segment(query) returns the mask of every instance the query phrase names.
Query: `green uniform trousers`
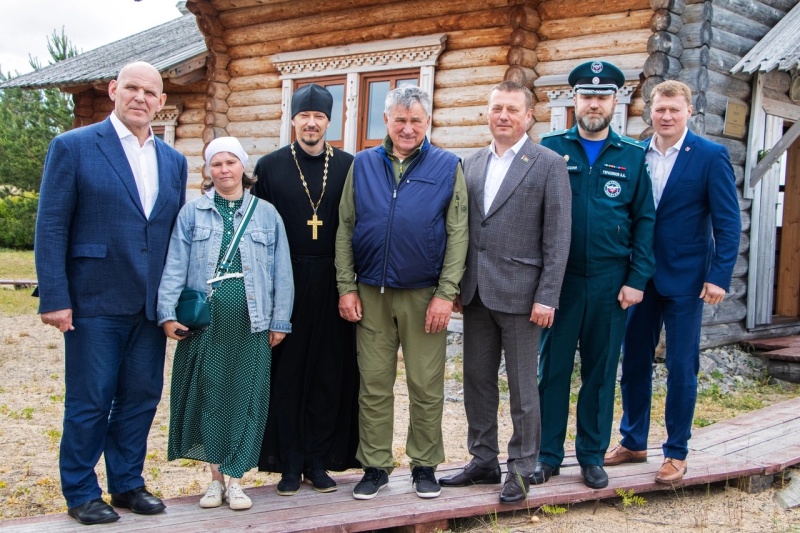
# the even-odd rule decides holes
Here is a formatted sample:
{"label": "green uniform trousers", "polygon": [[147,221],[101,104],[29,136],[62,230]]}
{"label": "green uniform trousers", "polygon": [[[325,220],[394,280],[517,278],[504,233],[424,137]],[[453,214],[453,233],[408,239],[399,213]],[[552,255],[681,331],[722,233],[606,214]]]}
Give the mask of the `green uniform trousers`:
{"label": "green uniform trousers", "polygon": [[411,466],[436,466],[445,460],[441,426],[444,397],[444,375],[447,333],[446,329],[438,333],[425,333],[426,312],[436,287],[417,289],[398,289],[386,288],[382,295],[380,287],[358,284],[358,292],[362,305],[362,318],[357,324],[357,359],[360,372],[359,412],[359,444],[356,456],[363,466],[381,468],[391,473],[394,465],[392,445],[393,436],[394,404],[393,389],[397,373],[397,350],[402,345],[409,399],[409,423],[405,450],[411,461]]}
{"label": "green uniform trousers", "polygon": [[569,411],[571,375],[578,341],[580,342],[581,384],[577,404],[577,429],[575,445],[578,462],[583,466],[602,465],[609,444],[612,424],[616,376],[627,313],[616,300],[628,274],[627,268],[591,277],[566,274],[563,282],[559,305],[552,328],[543,330],[540,347],[539,388],[542,425],[542,438],[539,460],[555,467],[560,466],[563,460]]}

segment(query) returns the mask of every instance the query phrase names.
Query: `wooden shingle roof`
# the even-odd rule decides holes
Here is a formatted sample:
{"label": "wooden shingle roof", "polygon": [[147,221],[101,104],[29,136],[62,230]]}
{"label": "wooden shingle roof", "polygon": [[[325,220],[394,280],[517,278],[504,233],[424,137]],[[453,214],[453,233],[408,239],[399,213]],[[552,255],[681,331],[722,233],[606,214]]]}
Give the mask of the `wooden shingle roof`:
{"label": "wooden shingle roof", "polygon": [[54,87],[62,88],[107,82],[115,78],[122,67],[128,63],[140,60],[151,64],[163,74],[174,67],[191,59],[204,56],[207,52],[206,42],[196,23],[194,14],[186,14],[181,17],[120,40],[12,79],[0,85],[0,88],[18,87],[28,89],[40,89]]}
{"label": "wooden shingle roof", "polygon": [[800,68],[800,4],[797,4],[731,69],[732,74],[742,71],[752,74],[756,71],[768,72],[776,68],[782,71],[788,71],[794,68]]}

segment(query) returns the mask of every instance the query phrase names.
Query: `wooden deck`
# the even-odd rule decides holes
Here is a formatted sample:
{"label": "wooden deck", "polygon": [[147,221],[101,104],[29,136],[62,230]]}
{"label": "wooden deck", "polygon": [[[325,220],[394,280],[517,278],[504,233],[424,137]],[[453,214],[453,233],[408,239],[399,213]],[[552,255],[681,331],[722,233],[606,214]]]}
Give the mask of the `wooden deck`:
{"label": "wooden deck", "polygon": [[[246,529],[259,532],[312,531],[363,531],[444,521],[449,519],[529,508],[535,509],[544,504],[564,504],[614,497],[616,488],[631,489],[637,493],[673,489],[669,486],[656,484],[653,480],[662,460],[660,445],[649,449],[649,462],[607,468],[611,483],[603,490],[591,490],[584,485],[574,455],[568,456],[560,475],[543,485],[532,487],[527,500],[514,505],[498,504],[499,485],[443,489],[440,497],[429,500],[419,499],[412,490],[408,470],[395,470],[388,485],[374,500],[358,501],[352,498],[351,491],[361,474],[338,475],[339,491],[320,495],[306,485],[293,497],[277,496],[274,485],[247,489],[254,503],[250,511],[234,512],[224,507],[204,511],[198,507],[199,495],[168,500],[167,512],[154,516],[140,516],[121,510],[119,522],[97,527],[104,532],[131,531],[160,531],[172,533],[207,531],[238,531]],[[683,485],[700,485],[713,482],[773,474],[800,462],[800,397],[697,430],[690,443],[689,469]],[[65,514],[1,521],[0,528],[3,532],[59,531],[86,531]],[[440,467],[438,474],[457,469],[462,465],[451,464]]]}
{"label": "wooden deck", "polygon": [[753,350],[760,352],[760,356],[768,362],[768,373],[773,377],[795,383],[800,383],[800,335],[789,336],[761,339],[756,339],[743,342],[743,344]]}

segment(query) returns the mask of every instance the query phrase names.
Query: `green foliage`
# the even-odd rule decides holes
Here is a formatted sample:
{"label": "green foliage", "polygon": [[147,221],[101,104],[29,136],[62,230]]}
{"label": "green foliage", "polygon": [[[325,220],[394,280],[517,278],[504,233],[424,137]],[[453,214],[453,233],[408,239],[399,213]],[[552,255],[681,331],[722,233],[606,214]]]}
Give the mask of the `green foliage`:
{"label": "green foliage", "polygon": [[[38,191],[42,174],[46,152],[50,142],[55,136],[71,128],[73,119],[71,97],[55,88],[39,90],[26,90],[18,88],[0,89],[0,184],[3,186],[0,195],[5,196],[17,194],[21,191]],[[63,27],[60,35],[54,31],[48,38],[48,49],[51,55],[51,63],[77,55],[78,52],[66,36]],[[0,83],[13,79],[14,75],[0,71]],[[37,58],[29,58],[31,66],[35,69],[42,67]]]}
{"label": "green foliage", "polygon": [[634,505],[642,507],[646,504],[646,500],[642,496],[636,495],[632,489],[626,490],[622,488],[616,488],[615,491],[618,496],[623,500],[621,502],[624,509]]}
{"label": "green foliage", "polygon": [[545,515],[552,517],[565,514],[567,512],[567,508],[562,506],[554,505],[544,505],[540,508]]}
{"label": "green foliage", "polygon": [[[0,195],[0,247],[21,250],[33,250],[35,225],[38,202],[38,193],[26,191],[15,195]],[[22,277],[17,273],[11,277]],[[0,166],[2,166],[2,156],[0,156]]]}

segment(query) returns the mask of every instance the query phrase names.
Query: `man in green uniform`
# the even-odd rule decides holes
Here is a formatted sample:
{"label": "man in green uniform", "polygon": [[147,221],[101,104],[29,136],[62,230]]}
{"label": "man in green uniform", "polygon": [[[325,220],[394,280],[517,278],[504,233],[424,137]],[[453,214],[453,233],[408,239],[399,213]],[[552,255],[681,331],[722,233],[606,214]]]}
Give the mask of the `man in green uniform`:
{"label": "man in green uniform", "polygon": [[542,483],[558,473],[563,458],[569,408],[570,382],[576,347],[580,342],[581,386],[577,403],[576,453],[585,484],[592,488],[604,488],[609,482],[602,465],[610,440],[616,375],[628,308],[642,300],[644,286],[654,272],[655,264],[652,249],[655,213],[650,180],[646,168],[644,144],[617,134],[610,127],[617,101],[616,92],[624,83],[624,75],[616,66],[605,62],[591,61],[578,66],[570,74],[568,80],[573,89],[577,125],[570,129],[545,135],[541,144],[563,155],[567,163],[572,191],[572,229],[570,251],[558,309],[551,329],[543,330],[540,347],[539,389],[542,418],[542,439],[539,461],[531,483]]}

